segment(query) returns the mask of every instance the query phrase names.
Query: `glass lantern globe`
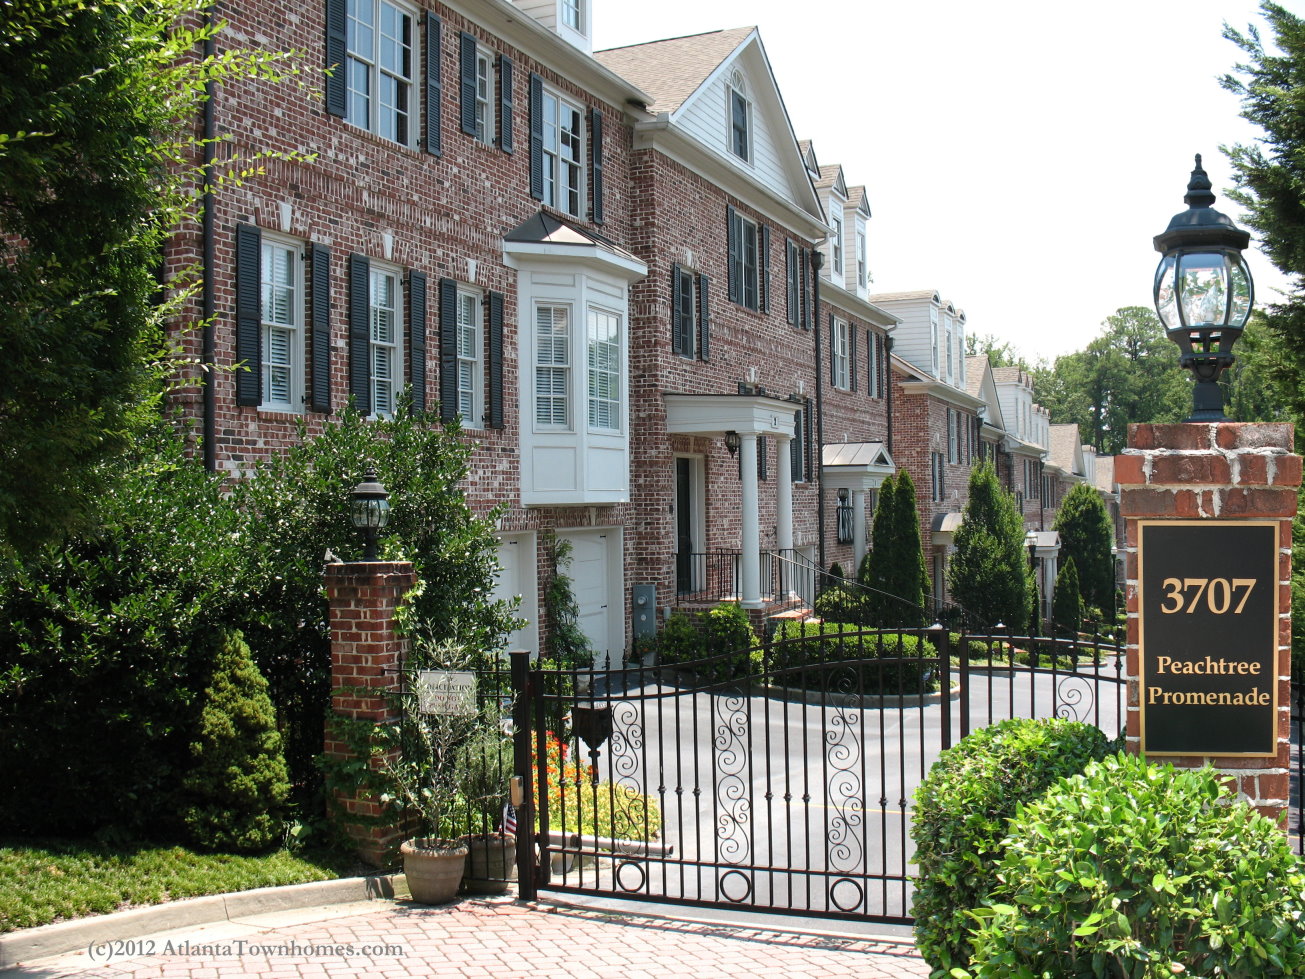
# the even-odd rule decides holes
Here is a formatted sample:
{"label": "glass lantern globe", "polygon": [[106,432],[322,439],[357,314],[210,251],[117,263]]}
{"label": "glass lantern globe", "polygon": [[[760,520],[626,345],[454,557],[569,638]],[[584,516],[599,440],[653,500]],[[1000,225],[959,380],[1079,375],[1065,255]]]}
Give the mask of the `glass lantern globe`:
{"label": "glass lantern globe", "polygon": [[1249,234],[1235,226],[1231,219],[1210,207],[1216,200],[1198,154],[1184,200],[1190,208],[1174,216],[1165,232],[1154,239],[1154,247],[1163,254],[1155,273],[1153,293],[1156,310],[1170,339],[1180,347],[1180,365],[1194,374],[1193,413],[1188,422],[1226,421],[1218,381],[1220,374],[1234,363],[1232,347],[1241,334],[1253,306],[1253,281],[1241,253],[1249,244]]}

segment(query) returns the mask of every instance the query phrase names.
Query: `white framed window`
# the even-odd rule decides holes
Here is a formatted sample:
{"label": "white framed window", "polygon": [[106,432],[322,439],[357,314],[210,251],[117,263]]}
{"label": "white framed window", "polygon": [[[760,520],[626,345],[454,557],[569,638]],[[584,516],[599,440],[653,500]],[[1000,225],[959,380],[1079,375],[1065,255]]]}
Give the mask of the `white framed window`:
{"label": "white framed window", "polygon": [[346,119],[355,125],[406,146],[412,144],[416,130],[414,114],[415,14],[410,8],[384,0],[347,0]]}
{"label": "white framed window", "polygon": [[494,57],[488,50],[477,47],[475,57],[475,138],[481,143],[492,145],[495,138],[495,121],[494,108],[495,86]]}
{"label": "white framed window", "polygon": [[583,112],[580,106],[570,102],[550,90],[544,89],[542,98],[543,118],[543,145],[542,156],[544,203],[575,217],[582,217],[584,179],[582,150],[583,144]]}
{"label": "white framed window", "polygon": [[850,367],[849,326],[847,322],[839,319],[834,319],[831,339],[832,375],[833,383],[838,388],[844,390],[850,389],[851,385]]}
{"label": "white framed window", "polygon": [[373,414],[387,417],[393,413],[403,377],[402,348],[402,289],[399,270],[372,265],[369,270],[370,376]]}
{"label": "white framed window", "polygon": [[932,373],[936,378],[939,373],[939,334],[938,311],[932,308],[930,312],[931,330],[931,341]]}
{"label": "white framed window", "polygon": [[750,309],[756,310],[760,308],[759,291],[759,261],[758,226],[735,211],[730,211],[730,218],[732,225],[728,236],[731,247],[729,258],[731,264],[730,287],[732,291],[731,299]]}
{"label": "white framed window", "polygon": [[948,463],[955,464],[960,463],[960,435],[961,415],[959,411],[948,408]]}
{"label": "white framed window", "polygon": [[953,343],[952,322],[949,317],[945,323],[946,363],[946,377],[950,382],[954,377]]}
{"label": "white framed window", "polygon": [[844,223],[841,211],[835,209],[831,215],[833,232],[831,241],[832,251],[831,255],[833,272],[839,276],[844,275],[844,254],[843,243]]}
{"label": "white framed window", "polygon": [[726,94],[729,129],[729,147],[733,155],[746,162],[751,163],[753,146],[752,125],[752,104],[741,72],[734,71],[728,81]]}
{"label": "white framed window", "polygon": [[261,242],[260,267],[262,367],[262,409],[278,411],[303,411],[304,352],[304,296],[302,250],[299,244],[274,237],[264,233]]}
{"label": "white framed window", "polygon": [[856,233],[857,265],[857,281],[859,286],[866,287],[868,283],[867,242],[866,232],[862,229],[858,229]]}
{"label": "white framed window", "polygon": [[482,387],[483,371],[480,354],[482,348],[482,297],[476,292],[459,290],[456,299],[457,363],[457,403],[464,427],[480,427],[482,419]]}
{"label": "white framed window", "polygon": [[535,367],[535,417],[537,428],[569,429],[571,425],[570,407],[571,335],[571,308],[565,305],[540,303],[535,310],[536,344]]}
{"label": "white framed window", "polygon": [[621,318],[617,313],[590,306],[587,312],[588,425],[590,429],[615,432],[621,430],[622,400],[621,380],[622,368],[621,343]]}
{"label": "white framed window", "polygon": [[582,0],[560,0],[561,18],[563,25],[579,33],[583,33],[583,21]]}

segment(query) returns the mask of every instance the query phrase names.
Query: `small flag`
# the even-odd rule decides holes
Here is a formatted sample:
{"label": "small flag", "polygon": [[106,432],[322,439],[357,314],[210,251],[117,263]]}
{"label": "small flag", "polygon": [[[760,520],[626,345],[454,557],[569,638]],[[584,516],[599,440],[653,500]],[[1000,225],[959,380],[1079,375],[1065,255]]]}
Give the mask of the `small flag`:
{"label": "small flag", "polygon": [[509,803],[505,803],[502,818],[502,827],[504,833],[515,834],[517,830],[517,824],[516,809]]}

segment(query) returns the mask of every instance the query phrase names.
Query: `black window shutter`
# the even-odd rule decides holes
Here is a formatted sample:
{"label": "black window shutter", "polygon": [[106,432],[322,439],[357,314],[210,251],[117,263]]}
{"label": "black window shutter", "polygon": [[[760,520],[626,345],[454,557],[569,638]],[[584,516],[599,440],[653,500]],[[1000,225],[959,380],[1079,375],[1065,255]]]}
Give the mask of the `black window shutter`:
{"label": "black window shutter", "polygon": [[503,365],[504,299],[503,293],[489,292],[488,365],[489,376],[488,393],[488,426],[493,429],[501,429],[505,428],[504,419]]}
{"label": "black window shutter", "polygon": [[499,77],[499,106],[498,137],[500,149],[509,154],[514,153],[514,136],[513,121],[514,99],[513,84],[514,74],[512,61],[505,55],[498,56]]}
{"label": "black window shutter", "polygon": [[418,412],[426,411],[426,346],[427,324],[427,275],[413,269],[409,274],[408,290],[409,380],[413,409]]}
{"label": "black window shutter", "polygon": [[441,420],[446,423],[454,420],[458,413],[457,358],[457,296],[456,281],[442,277],[438,282],[439,295],[438,299],[440,375],[440,410]]}
{"label": "black window shutter", "polygon": [[441,51],[441,40],[442,24],[440,18],[427,11],[425,22],[425,39],[426,61],[425,88],[425,148],[428,153],[438,156],[442,154],[441,127],[442,84]]}
{"label": "black window shutter", "polygon": [[261,379],[261,232],[257,227],[241,224],[236,229],[236,358],[240,365],[236,374],[237,405],[256,406],[261,403]]}
{"label": "black window shutter", "polygon": [[764,435],[758,435],[757,440],[757,473],[759,481],[766,481],[768,478],[768,438]]}
{"label": "black window shutter", "polygon": [[877,359],[878,349],[873,332],[867,329],[865,333],[867,369],[866,378],[867,382],[866,391],[867,397],[876,397],[877,367]]}
{"label": "black window shutter", "polygon": [[347,25],[346,0],[326,0],[325,18],[326,22],[326,36],[325,53],[326,67],[332,71],[325,81],[325,107],[329,114],[342,117],[346,115],[347,99],[346,61],[347,57]]}
{"label": "black window shutter", "polygon": [[598,108],[591,108],[589,140],[591,185],[591,218],[594,224],[599,225],[603,224],[603,196],[604,192],[603,173],[603,114]]}
{"label": "black window shutter", "polygon": [[543,79],[532,72],[529,78],[529,116],[530,138],[529,181],[531,197],[542,201],[544,197],[543,174]]}
{"label": "black window shutter", "polygon": [[881,335],[877,340],[879,348],[880,378],[879,397],[887,397],[888,391],[888,386],[891,382],[891,377],[889,359],[889,347]]}
{"label": "black window shutter", "polygon": [[704,361],[709,358],[710,336],[709,278],[704,274],[699,274],[697,281],[698,293],[698,302],[697,317],[699,332],[699,357]]}
{"label": "black window shutter", "polygon": [[803,247],[800,251],[799,270],[799,289],[800,323],[801,328],[810,329],[813,325],[813,312],[811,308],[811,298],[808,289],[808,272],[810,257],[810,250]]}
{"label": "black window shutter", "polygon": [[476,42],[473,36],[465,32],[460,32],[460,104],[461,126],[463,132],[474,136],[476,132],[475,116],[477,87],[476,64]]}
{"label": "black window shutter", "polygon": [[370,415],[372,411],[370,384],[370,263],[367,257],[352,253],[349,262],[349,282],[350,392],[354,399],[357,410],[364,416]]}
{"label": "black window shutter", "polygon": [[331,412],[330,367],[330,250],[325,246],[312,243],[309,247],[310,273],[310,305],[312,320],[310,348],[311,410],[318,412]]}
{"label": "black window shutter", "polygon": [[791,240],[786,240],[786,310],[787,322],[792,325],[798,325],[798,310],[799,306],[795,280],[797,271],[797,248]]}
{"label": "black window shutter", "polygon": [[732,302],[741,302],[742,283],[738,274],[738,267],[740,263],[740,251],[741,245],[736,227],[737,223],[736,212],[732,206],[727,205],[727,297]]}
{"label": "black window shutter", "polygon": [[803,470],[808,484],[812,479],[812,458],[817,451],[816,438],[816,429],[812,428],[812,399],[806,397],[806,402],[803,406],[803,431],[806,436],[803,457]]}
{"label": "black window shutter", "polygon": [[769,311],[769,301],[770,287],[769,272],[770,240],[769,227],[763,224],[760,228],[759,285],[759,310],[764,313]]}
{"label": "black window shutter", "polygon": [[672,330],[672,352],[680,355],[686,354],[684,314],[683,272],[679,263],[673,263],[671,268],[672,304],[671,318]]}
{"label": "black window shutter", "polygon": [[848,363],[850,388],[852,392],[856,392],[858,388],[857,342],[857,333],[849,322],[848,331]]}
{"label": "black window shutter", "polygon": [[800,408],[795,412],[794,421],[795,429],[793,439],[790,443],[790,482],[802,482],[803,472],[803,460],[805,453],[805,448],[804,444],[805,436],[803,423],[804,419],[804,411]]}

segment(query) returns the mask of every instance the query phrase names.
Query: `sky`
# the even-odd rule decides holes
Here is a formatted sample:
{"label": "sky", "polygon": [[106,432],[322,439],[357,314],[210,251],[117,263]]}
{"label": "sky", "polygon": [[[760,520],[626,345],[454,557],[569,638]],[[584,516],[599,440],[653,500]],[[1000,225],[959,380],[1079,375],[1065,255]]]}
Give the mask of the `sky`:
{"label": "sky", "polygon": [[[1224,196],[1233,175],[1220,146],[1255,142],[1260,130],[1240,118],[1240,101],[1217,81],[1243,59],[1241,50],[1221,36],[1224,21],[1240,30],[1264,23],[1256,0],[1099,0],[1089,5],[1050,0],[865,0],[859,2],[752,0],[593,0],[595,49],[742,26],[758,27],[797,138],[812,140],[820,164],[842,164],[848,185],[865,185],[871,208],[870,253],[873,292],[934,289],[966,311],[968,332],[1009,342],[1033,363],[1083,348],[1119,306],[1151,305],[1151,282],[1159,257],[1151,243],[1183,204],[1194,156],[1200,152],[1218,198],[1214,206],[1244,226],[1239,208]],[[1286,282],[1253,244],[1247,255],[1259,299],[1271,299]],[[1286,8],[1305,15],[1305,0],[1285,0]]]}

